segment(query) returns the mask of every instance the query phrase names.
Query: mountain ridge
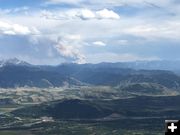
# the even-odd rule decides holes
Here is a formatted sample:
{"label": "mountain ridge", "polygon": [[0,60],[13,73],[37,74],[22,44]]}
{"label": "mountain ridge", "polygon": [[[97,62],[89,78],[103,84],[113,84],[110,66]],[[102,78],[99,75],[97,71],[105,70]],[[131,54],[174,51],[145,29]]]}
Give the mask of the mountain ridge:
{"label": "mountain ridge", "polygon": [[28,66],[45,67],[52,67],[65,66],[70,65],[75,66],[73,65],[83,66],[100,67],[106,67],[127,68],[139,70],[141,69],[152,70],[167,70],[174,71],[179,70],[180,64],[180,60],[173,60],[175,61],[166,60],[142,61],[122,62],[112,62],[114,63],[109,62],[91,63],[77,64],[79,63],[62,63],[55,65],[37,65],[31,64],[25,61],[21,60],[17,58],[11,58],[9,59],[1,59],[0,62],[0,67],[4,65],[17,65]]}
{"label": "mountain ridge", "polygon": [[134,83],[151,83],[158,84],[171,89],[180,89],[180,77],[172,71],[162,70],[149,70],[143,69],[123,68],[117,64],[110,63],[106,64],[103,63],[99,64],[77,64],[73,63],[67,64],[63,64],[56,66],[42,66],[32,65],[17,59],[13,59],[8,61],[7,61],[5,65],[0,68],[0,87],[3,88],[26,87],[24,86],[35,87],[40,87],[45,88],[52,87],[73,86],[90,85],[101,86],[105,85],[106,86],[110,86],[115,87],[124,84],[124,85]]}

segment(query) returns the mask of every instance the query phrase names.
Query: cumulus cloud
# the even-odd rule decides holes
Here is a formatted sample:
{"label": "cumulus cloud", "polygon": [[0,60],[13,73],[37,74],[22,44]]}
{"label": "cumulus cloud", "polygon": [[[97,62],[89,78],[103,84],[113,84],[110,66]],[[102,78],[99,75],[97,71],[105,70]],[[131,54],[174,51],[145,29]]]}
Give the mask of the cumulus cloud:
{"label": "cumulus cloud", "polygon": [[60,20],[65,19],[76,19],[78,18],[84,20],[97,19],[101,20],[102,19],[120,19],[120,16],[112,10],[105,9],[101,10],[94,11],[89,9],[74,9],[70,10],[58,12],[59,11],[54,12],[51,12],[46,10],[42,11],[42,16],[43,16],[48,19]]}
{"label": "cumulus cloud", "polygon": [[17,24],[5,22],[4,21],[0,21],[0,32],[1,34],[10,35],[27,35],[40,33],[39,32],[37,29],[33,27],[34,28],[29,28],[25,26]]}
{"label": "cumulus cloud", "polygon": [[106,44],[104,42],[100,41],[97,41],[93,42],[94,45],[99,46],[106,46]]}
{"label": "cumulus cloud", "polygon": [[85,56],[81,53],[79,49],[76,45],[75,43],[74,45],[72,39],[76,39],[79,37],[75,36],[70,35],[70,36],[63,37],[59,38],[57,42],[54,46],[54,47],[62,57],[64,57],[67,61],[72,62],[78,63],[80,64],[85,63]]}
{"label": "cumulus cloud", "polygon": [[120,16],[118,14],[111,10],[105,9],[99,11],[97,11],[96,14],[98,18],[103,19],[120,19]]}
{"label": "cumulus cloud", "polygon": [[[85,20],[88,19],[95,19],[96,17],[95,13],[92,11],[87,9],[83,9],[74,14],[76,15],[76,16],[80,18]],[[75,10],[75,12],[76,12],[76,11]]]}

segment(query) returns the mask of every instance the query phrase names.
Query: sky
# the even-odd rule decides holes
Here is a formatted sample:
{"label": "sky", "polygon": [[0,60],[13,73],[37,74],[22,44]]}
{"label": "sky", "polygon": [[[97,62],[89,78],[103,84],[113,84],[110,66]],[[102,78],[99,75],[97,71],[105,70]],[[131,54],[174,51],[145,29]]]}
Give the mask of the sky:
{"label": "sky", "polygon": [[163,60],[180,60],[180,0],[0,0],[0,59],[18,58],[19,59],[33,64],[42,65],[56,65],[62,63],[71,62],[80,64],[87,63],[114,62],[144,61]]}

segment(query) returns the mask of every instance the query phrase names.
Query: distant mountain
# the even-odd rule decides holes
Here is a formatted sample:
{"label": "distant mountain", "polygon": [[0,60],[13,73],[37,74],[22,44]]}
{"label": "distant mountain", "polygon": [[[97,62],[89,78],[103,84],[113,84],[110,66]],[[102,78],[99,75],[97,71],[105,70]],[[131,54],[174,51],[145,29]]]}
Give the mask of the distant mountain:
{"label": "distant mountain", "polygon": [[[156,61],[142,61],[126,62],[122,62],[112,63],[104,62],[96,64],[80,64],[84,67],[89,67],[93,68],[97,67],[101,68],[99,67],[107,68],[105,67],[112,68],[126,68],[140,70],[142,69],[147,70],[165,70],[176,71],[180,71],[180,61],[176,61],[158,60]],[[28,66],[32,65],[24,61],[20,60],[16,58],[11,58],[13,59],[8,59],[0,60],[0,67],[4,66],[5,65],[24,65]],[[58,66],[65,66],[70,65],[77,68],[78,67],[80,67],[80,65],[71,63],[67,64],[61,64]],[[54,67],[52,66],[41,66],[44,67]]]}
{"label": "distant mountain", "polygon": [[103,66],[100,64],[94,64],[96,65],[90,64],[79,65],[73,64],[65,64],[67,65],[62,65],[49,69],[45,69],[48,70],[52,70],[77,79],[78,80],[85,83],[95,85],[107,85],[114,86],[127,84],[134,83],[143,83],[145,82],[150,83],[154,83],[162,85],[169,88],[175,88],[175,89],[180,87],[180,77],[174,73],[170,71],[158,70],[138,70],[127,68],[122,68],[114,66],[108,64],[108,65]]}
{"label": "distant mountain", "polygon": [[180,61],[176,60],[178,61],[170,61],[164,60],[161,60],[157,61],[141,61],[129,62],[125,62],[109,63],[99,63],[98,65],[103,67],[107,66],[123,68],[129,68],[138,70],[142,69],[149,70],[165,70],[176,71],[180,71]]}
{"label": "distant mountain", "polygon": [[16,58],[12,58],[14,59],[0,60],[0,67],[11,65],[22,66],[28,66],[32,65],[24,61],[22,61]]}
{"label": "distant mountain", "polygon": [[111,63],[89,64],[81,64],[83,65],[75,64],[63,64],[56,66],[37,66],[26,63],[17,59],[12,59],[5,61],[1,61],[0,76],[0,87],[4,88],[25,87],[23,86],[36,87],[59,87],[63,86],[84,85],[99,85],[116,86],[129,85],[135,83],[151,83],[161,85],[168,88],[175,89],[180,89],[180,76],[176,75],[173,71],[157,70],[143,70],[131,68],[124,66],[122,66],[123,63]]}
{"label": "distant mountain", "polygon": [[71,77],[68,77],[56,72],[46,71],[42,70],[41,68],[32,66],[16,65],[7,65],[0,68],[0,86],[1,88],[5,88],[24,87],[26,86],[31,87],[53,87],[58,87],[68,85],[80,85],[80,82],[75,79]]}

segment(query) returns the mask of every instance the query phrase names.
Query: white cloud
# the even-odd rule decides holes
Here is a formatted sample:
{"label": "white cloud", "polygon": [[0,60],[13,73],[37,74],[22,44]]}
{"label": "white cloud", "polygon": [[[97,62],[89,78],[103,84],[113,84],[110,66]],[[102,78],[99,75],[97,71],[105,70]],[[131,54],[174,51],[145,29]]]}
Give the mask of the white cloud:
{"label": "white cloud", "polygon": [[103,19],[120,19],[120,16],[118,14],[111,10],[105,9],[99,11],[97,11],[96,14],[98,18]]}
{"label": "white cloud", "polygon": [[106,44],[104,42],[100,41],[96,41],[92,43],[95,45],[100,46],[106,46]]}
{"label": "white cloud", "polygon": [[111,10],[106,9],[94,11],[89,9],[70,9],[72,10],[62,11],[53,11],[55,12],[48,11],[46,10],[42,11],[42,16],[43,16],[48,19],[61,20],[73,19],[77,19],[79,18],[83,20],[97,19],[101,20],[102,19],[120,19],[120,16],[118,14]]}
{"label": "white cloud", "polygon": [[82,19],[86,19],[84,20],[88,19],[92,19],[96,18],[96,16],[93,11],[87,9],[84,9],[80,10],[77,14],[76,12],[76,16],[80,17]]}
{"label": "white cloud", "polygon": [[25,35],[34,34],[38,34],[39,32],[37,29],[33,27],[34,28],[29,28],[25,26],[17,24],[5,22],[4,21],[0,21],[0,32],[1,34],[10,35]]}

